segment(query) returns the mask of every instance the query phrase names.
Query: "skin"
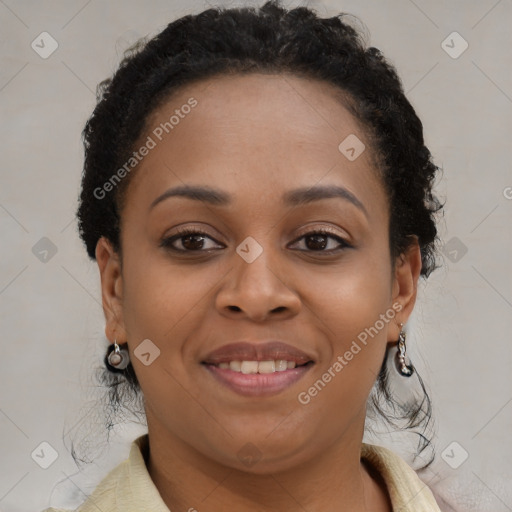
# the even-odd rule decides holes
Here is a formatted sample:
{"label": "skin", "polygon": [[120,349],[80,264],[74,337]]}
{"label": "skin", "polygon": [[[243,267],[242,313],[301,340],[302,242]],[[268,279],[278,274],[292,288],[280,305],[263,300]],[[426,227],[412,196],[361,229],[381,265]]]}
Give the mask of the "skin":
{"label": "skin", "polygon": [[[391,511],[386,488],[360,458],[367,397],[380,369],[387,344],[397,344],[400,322],[405,324],[414,306],[422,259],[417,241],[392,265],[388,238],[389,204],[375,168],[369,143],[355,118],[342,106],[332,85],[287,74],[275,75],[252,74],[244,76],[216,77],[187,86],[153,113],[141,141],[193,95],[199,104],[144,158],[131,179],[121,216],[122,261],[107,239],[100,238],[95,252],[100,272],[107,338],[128,344],[131,359],[144,395],[150,442],[148,470],[165,503],[172,511],[195,508],[201,512],[228,510],[261,511]],[[314,356],[315,364],[301,380],[279,394],[268,397],[244,397],[219,384],[200,363],[210,351],[233,341],[280,339]],[[299,393],[308,389],[348,349],[357,336],[397,303],[403,308],[306,406],[296,400]],[[282,195],[290,189],[330,184],[346,187],[365,207],[367,215],[347,200],[332,197],[293,207],[283,205]],[[233,196],[233,204],[220,206],[184,198],[170,198],[149,209],[152,202],[169,188],[187,183],[219,188]],[[195,227],[207,235],[202,248],[217,251],[177,253],[158,245],[161,240],[175,234],[178,225]],[[339,241],[329,238],[327,249],[318,249],[305,234],[326,227],[351,246],[327,256],[321,252],[339,247]],[[337,147],[350,134],[356,134],[367,148],[355,161],[349,161]],[[249,235],[262,246],[263,253],[250,264],[238,255],[236,247]],[[160,356],[146,367],[133,352],[144,339],[149,339],[160,349]],[[236,455],[249,442],[255,446],[262,458],[248,468]],[[199,247],[181,238],[173,244],[180,249]]]}

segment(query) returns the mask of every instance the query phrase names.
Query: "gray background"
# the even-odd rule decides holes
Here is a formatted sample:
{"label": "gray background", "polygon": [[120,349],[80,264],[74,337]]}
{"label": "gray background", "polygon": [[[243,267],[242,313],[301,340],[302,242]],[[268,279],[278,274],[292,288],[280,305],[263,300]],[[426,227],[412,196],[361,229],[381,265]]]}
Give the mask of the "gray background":
{"label": "gray background", "polygon": [[[80,475],[68,451],[70,435],[103,432],[91,380],[92,369],[101,364],[104,328],[97,264],[90,262],[79,240],[74,219],[83,156],[80,133],[95,103],[95,85],[114,71],[124,49],[139,36],[153,35],[178,16],[202,11],[208,4],[203,1],[26,1],[0,0],[0,55],[1,163],[0,214],[2,261],[0,280],[1,389],[0,394],[0,511],[38,511],[50,505],[72,506],[81,502],[107,472],[127,455],[128,444],[145,429],[133,425],[116,429],[109,449]],[[421,285],[418,305],[409,326],[408,352],[430,387],[437,426],[436,462],[422,477],[446,503],[442,510],[512,511],[511,429],[512,425],[512,278],[511,249],[512,177],[509,154],[512,129],[511,0],[453,1],[430,0],[344,1],[325,0],[308,2],[322,15],[331,16],[343,11],[359,16],[368,28],[371,41],[397,66],[407,94],[424,123],[426,142],[444,173],[436,186],[439,196],[448,200],[440,229],[444,245],[444,266]],[[56,51],[44,60],[30,45],[45,30],[59,43]],[[52,452],[43,442],[49,443],[59,456],[46,470],[36,464]],[[444,50],[459,54],[463,43],[451,33],[457,31],[470,46],[455,59]],[[400,440],[382,437],[380,441],[400,451]],[[259,5],[263,2],[246,2],[242,5]],[[289,7],[306,3],[286,2]]]}

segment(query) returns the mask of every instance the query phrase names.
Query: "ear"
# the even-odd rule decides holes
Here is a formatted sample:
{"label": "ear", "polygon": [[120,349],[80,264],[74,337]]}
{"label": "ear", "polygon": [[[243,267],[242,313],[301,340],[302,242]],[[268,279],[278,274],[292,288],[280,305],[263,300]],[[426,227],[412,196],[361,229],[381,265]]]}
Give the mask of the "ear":
{"label": "ear", "polygon": [[102,236],[97,243],[95,252],[96,260],[98,264],[101,278],[102,300],[103,308],[106,321],[105,332],[108,339],[112,342],[116,339],[122,342],[126,341],[126,333],[123,318],[122,297],[123,285],[121,268],[121,264],[118,253],[114,251],[109,240]]}
{"label": "ear", "polygon": [[421,270],[422,264],[420,247],[418,242],[418,238],[414,236],[408,249],[398,257],[395,263],[395,271],[393,279],[392,294],[392,304],[400,304],[401,308],[396,314],[396,324],[392,324],[388,332],[388,341],[396,342],[399,336],[400,330],[399,323],[405,324],[413,310],[416,301],[417,291],[417,285]]}

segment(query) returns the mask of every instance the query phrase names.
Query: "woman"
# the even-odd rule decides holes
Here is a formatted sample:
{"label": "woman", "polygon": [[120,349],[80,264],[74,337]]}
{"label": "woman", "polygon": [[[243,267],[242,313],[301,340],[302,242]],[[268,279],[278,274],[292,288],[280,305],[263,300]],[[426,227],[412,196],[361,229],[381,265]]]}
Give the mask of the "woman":
{"label": "woman", "polygon": [[[371,389],[380,390],[377,412],[395,400],[387,384],[393,373],[411,386],[421,380],[406,353],[405,325],[414,308],[418,281],[435,269],[436,213],[441,207],[431,189],[437,170],[423,141],[422,125],[404,94],[394,69],[375,48],[366,48],[357,32],[339,17],[320,19],[309,8],[286,9],[270,1],[258,9],[214,9],[181,18],[125,58],[115,76],[102,84],[102,96],[84,131],[85,165],[78,216],[80,233],[90,257],[98,262],[109,349],[105,361],[107,370],[143,394],[148,433],[133,442],[129,456],[103,480],[79,511],[292,511],[440,511],[431,492],[407,463],[387,448],[362,442]],[[428,396],[409,411],[410,426],[424,426],[430,421]]]}

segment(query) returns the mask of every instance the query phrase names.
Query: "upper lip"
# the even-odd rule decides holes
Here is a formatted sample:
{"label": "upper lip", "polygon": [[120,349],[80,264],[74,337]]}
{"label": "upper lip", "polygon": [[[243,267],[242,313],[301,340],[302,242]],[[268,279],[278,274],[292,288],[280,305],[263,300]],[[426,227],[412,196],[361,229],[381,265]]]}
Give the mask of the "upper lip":
{"label": "upper lip", "polygon": [[304,352],[288,344],[281,341],[264,341],[255,343],[243,342],[238,342],[227,344],[209,353],[202,363],[209,364],[216,364],[238,360],[239,361],[260,361],[279,360],[294,361],[297,365],[301,365],[313,361],[313,358]]}

